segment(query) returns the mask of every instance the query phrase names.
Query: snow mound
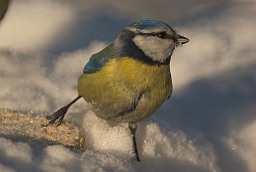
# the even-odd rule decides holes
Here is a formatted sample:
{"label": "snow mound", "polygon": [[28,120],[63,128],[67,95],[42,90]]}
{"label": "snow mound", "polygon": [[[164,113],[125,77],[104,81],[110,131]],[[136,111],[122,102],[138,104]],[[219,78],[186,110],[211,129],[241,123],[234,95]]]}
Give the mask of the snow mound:
{"label": "snow mound", "polygon": [[[139,152],[142,162],[134,162],[133,159],[132,137],[126,124],[122,124],[114,126],[101,119],[97,118],[93,112],[89,111],[78,121],[73,120],[83,133],[83,137],[85,141],[83,149],[68,149],[68,142],[77,141],[78,136],[70,137],[70,132],[74,135],[80,133],[75,126],[70,127],[71,124],[65,123],[58,127],[51,125],[49,131],[55,132],[44,132],[45,127],[39,126],[35,127],[35,124],[44,123],[47,121],[38,116],[19,114],[11,115],[6,113],[1,115],[0,160],[0,167],[1,171],[21,171],[25,170],[32,171],[92,171],[154,171],[158,170],[165,171],[176,171],[174,170],[189,171],[192,169],[198,171],[218,171],[215,154],[211,145],[207,142],[199,143],[196,138],[192,139],[182,131],[176,129],[168,130],[162,127],[157,123],[153,121],[146,121],[139,125],[136,137],[138,142]],[[23,140],[18,135],[24,132],[26,136],[30,135],[30,139]],[[55,143],[49,142],[49,134],[60,136],[54,138]],[[13,117],[12,125],[6,127],[6,123],[10,122],[9,116]],[[203,141],[200,136],[198,140]]]}

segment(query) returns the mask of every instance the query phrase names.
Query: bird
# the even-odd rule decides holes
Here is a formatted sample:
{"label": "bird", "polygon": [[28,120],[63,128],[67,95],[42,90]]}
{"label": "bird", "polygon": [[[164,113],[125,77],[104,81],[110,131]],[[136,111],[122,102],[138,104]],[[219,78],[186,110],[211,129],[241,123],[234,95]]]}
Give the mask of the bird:
{"label": "bird", "polygon": [[98,117],[115,124],[124,123],[128,123],[128,127],[132,135],[134,154],[133,158],[141,162],[137,147],[136,136],[137,123],[153,114],[164,102],[170,98],[173,89],[170,68],[171,57],[176,47],[189,42],[189,39],[178,34],[174,29],[164,22],[156,20],[142,20],[132,23],[124,28],[114,41],[102,50],[92,55],[87,63],[84,67],[83,72],[80,76],[77,84],[78,92],[78,96],[69,103],[61,108],[51,115],[46,117],[49,125],[55,124],[60,125],[69,107],[79,99],[83,98],[86,102],[91,104],[92,109]]}

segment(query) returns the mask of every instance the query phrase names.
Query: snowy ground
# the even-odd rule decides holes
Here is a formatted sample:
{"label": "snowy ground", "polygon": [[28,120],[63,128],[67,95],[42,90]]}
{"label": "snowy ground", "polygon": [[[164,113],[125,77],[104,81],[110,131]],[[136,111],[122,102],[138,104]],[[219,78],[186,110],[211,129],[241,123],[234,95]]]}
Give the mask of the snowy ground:
{"label": "snowy ground", "polygon": [[73,122],[79,127],[85,139],[85,151],[70,149],[61,145],[53,145],[46,142],[35,141],[31,138],[24,140],[14,136],[10,137],[0,136],[0,172],[22,171],[158,171],[235,172],[256,172],[256,137],[255,133],[256,127],[256,51],[255,47],[256,1],[226,1],[219,2],[194,0],[151,2],[141,11],[140,5],[145,6],[145,1],[131,1],[131,4],[122,4],[114,0],[100,3],[77,0],[72,4],[68,1],[38,0],[13,0],[7,14],[0,25],[0,109],[7,108],[20,113],[47,115],[72,99],[76,96],[76,83],[84,65],[92,54],[100,50],[115,38],[121,29],[133,21],[148,18],[163,20],[176,28],[179,33],[189,38],[190,42],[182,47],[177,49],[173,56],[171,65],[174,87],[173,96],[152,117],[140,123],[137,136],[142,163],[131,162],[132,152],[132,145],[131,136],[126,125],[112,126],[95,116],[86,103],[81,100],[71,108],[65,119]]}

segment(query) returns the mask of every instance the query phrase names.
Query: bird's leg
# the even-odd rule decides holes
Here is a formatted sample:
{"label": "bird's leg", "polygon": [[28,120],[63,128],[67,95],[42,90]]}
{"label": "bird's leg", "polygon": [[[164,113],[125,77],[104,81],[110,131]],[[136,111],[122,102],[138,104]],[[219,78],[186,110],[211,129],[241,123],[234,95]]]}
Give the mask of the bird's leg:
{"label": "bird's leg", "polygon": [[129,128],[131,132],[133,139],[133,145],[134,149],[135,157],[137,161],[141,161],[140,160],[137,147],[135,133],[136,135],[137,124],[135,123],[129,123]]}
{"label": "bird's leg", "polygon": [[[63,120],[64,117],[66,113],[70,106],[74,103],[83,96],[77,96],[76,98],[69,103],[58,110],[51,115],[46,117],[47,120],[49,120],[49,123],[48,124],[50,125],[55,123],[55,121],[58,127],[59,124],[60,125]],[[57,123],[56,120],[57,120],[58,120]]]}

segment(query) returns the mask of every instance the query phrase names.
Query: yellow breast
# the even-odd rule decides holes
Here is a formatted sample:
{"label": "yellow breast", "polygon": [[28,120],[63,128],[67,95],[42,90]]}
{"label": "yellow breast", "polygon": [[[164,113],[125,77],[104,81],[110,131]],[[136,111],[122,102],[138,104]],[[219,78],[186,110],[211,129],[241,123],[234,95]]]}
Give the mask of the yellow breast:
{"label": "yellow breast", "polygon": [[[156,65],[149,65],[128,57],[124,57],[122,58],[112,59],[99,71],[95,73],[81,75],[78,82],[78,91],[79,95],[83,96],[85,100],[94,104],[98,104],[99,114],[95,114],[106,119],[116,118],[122,122],[135,122],[130,120],[140,120],[147,116],[151,115],[168,97],[171,94],[172,88],[170,69],[169,65],[164,65],[160,66]],[[116,113],[128,107],[133,103],[136,96],[143,93],[143,98],[134,112],[121,117],[118,117]]]}

